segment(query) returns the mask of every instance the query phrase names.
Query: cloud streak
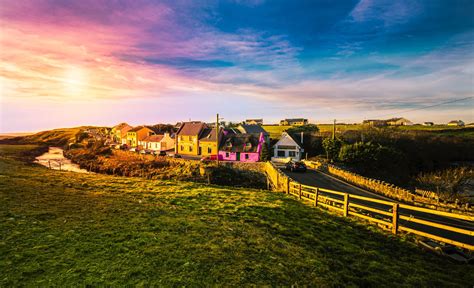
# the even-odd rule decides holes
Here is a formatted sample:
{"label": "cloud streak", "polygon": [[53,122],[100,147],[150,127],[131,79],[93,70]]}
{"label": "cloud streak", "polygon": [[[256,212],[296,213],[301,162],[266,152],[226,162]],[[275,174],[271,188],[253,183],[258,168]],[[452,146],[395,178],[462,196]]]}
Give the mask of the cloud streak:
{"label": "cloud streak", "polygon": [[[312,17],[300,17],[313,12],[307,7],[291,6],[299,13],[288,13],[264,1],[235,1],[232,7],[235,14],[247,12],[249,7],[260,13],[251,16],[264,22],[238,22],[238,29],[225,29],[217,2],[202,3],[133,1],[4,1],[0,13],[1,36],[0,41],[0,104],[11,109],[33,103],[111,103],[104,111],[103,122],[130,101],[138,101],[144,109],[152,101],[158,109],[180,103],[180,113],[194,115],[196,109],[209,112],[198,105],[215,106],[220,103],[221,114],[234,114],[233,107],[239,105],[246,108],[240,112],[243,119],[255,104],[268,119],[276,120],[288,114],[299,114],[317,120],[335,116],[358,120],[365,116],[417,107],[438,101],[473,96],[473,25],[454,19],[452,23],[445,22],[458,10],[437,8],[422,1],[377,1],[363,0],[350,7],[346,5],[335,12],[337,22],[325,18],[318,23],[327,30],[305,29],[303,34],[298,34],[298,27],[314,27],[305,22]],[[421,21],[428,16],[444,19],[443,32],[430,38],[421,32],[434,28]],[[265,11],[275,16],[287,14],[289,29],[282,29],[285,25],[273,25]],[[459,107],[454,106],[444,112],[443,121],[459,112]],[[0,115],[4,126],[15,126],[14,122]],[[474,116],[464,107],[464,114],[473,121]]]}

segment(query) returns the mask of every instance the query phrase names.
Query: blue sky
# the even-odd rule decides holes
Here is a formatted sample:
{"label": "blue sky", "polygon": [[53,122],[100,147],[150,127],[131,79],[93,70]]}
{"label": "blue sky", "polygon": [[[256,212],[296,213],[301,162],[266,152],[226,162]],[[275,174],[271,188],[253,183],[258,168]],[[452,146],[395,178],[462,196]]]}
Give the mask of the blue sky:
{"label": "blue sky", "polygon": [[[134,124],[183,121],[189,119],[211,121],[218,111],[226,120],[235,121],[256,117],[272,122],[289,117],[306,117],[315,122],[329,122],[334,118],[344,122],[358,122],[364,119],[391,116],[404,116],[416,122],[431,121],[440,123],[459,118],[474,123],[474,85],[473,78],[474,56],[474,1],[387,1],[383,0],[339,1],[93,1],[70,2],[42,0],[38,1],[3,1],[0,16],[2,30],[1,45],[6,48],[1,54],[1,131],[27,131],[86,124],[109,125],[124,121]],[[438,103],[470,97],[463,101],[422,110],[413,110]]]}

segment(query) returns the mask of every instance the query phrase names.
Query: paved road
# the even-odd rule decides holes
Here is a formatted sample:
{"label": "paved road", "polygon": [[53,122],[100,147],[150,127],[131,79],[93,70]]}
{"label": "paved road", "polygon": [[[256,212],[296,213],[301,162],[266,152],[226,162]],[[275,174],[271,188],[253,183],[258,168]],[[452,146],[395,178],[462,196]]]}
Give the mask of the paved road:
{"label": "paved road", "polygon": [[[314,170],[309,170],[305,173],[296,173],[287,171],[282,169],[284,173],[294,180],[302,184],[312,186],[338,191],[370,198],[398,202],[387,197],[359,188],[328,175]],[[417,218],[448,225],[469,230],[474,231],[474,223],[469,221],[460,220],[447,217],[430,214],[406,209],[400,209],[399,211],[400,215],[413,216]],[[427,226],[421,224],[400,220],[400,225],[435,235],[472,245],[474,245],[474,237]],[[391,208],[390,206],[355,199],[351,199],[352,202],[387,211]],[[342,197],[336,197],[334,198],[342,199]]]}

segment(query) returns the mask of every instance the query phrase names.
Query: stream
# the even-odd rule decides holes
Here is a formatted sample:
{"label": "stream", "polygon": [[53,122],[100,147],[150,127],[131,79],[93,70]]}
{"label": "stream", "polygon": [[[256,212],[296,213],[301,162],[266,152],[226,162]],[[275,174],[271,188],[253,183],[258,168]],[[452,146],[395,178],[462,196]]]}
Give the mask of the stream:
{"label": "stream", "polygon": [[35,158],[35,162],[51,169],[65,171],[69,171],[81,173],[89,173],[88,171],[79,167],[79,165],[73,163],[68,159],[64,157],[63,153],[63,149],[56,147],[49,147],[49,151]]}

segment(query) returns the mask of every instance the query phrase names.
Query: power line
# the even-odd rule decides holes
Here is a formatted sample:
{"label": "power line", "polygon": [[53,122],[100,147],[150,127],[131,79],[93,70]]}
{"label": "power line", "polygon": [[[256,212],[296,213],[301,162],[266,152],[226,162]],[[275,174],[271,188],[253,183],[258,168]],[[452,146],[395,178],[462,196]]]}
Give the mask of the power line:
{"label": "power line", "polygon": [[427,106],[423,107],[410,109],[402,111],[398,113],[392,113],[384,115],[375,118],[380,118],[392,116],[397,115],[401,115],[399,114],[415,111],[422,110],[439,106],[452,103],[459,102],[470,99],[474,98],[474,97],[470,96],[472,97],[466,97],[464,98],[447,101],[440,103]]}

